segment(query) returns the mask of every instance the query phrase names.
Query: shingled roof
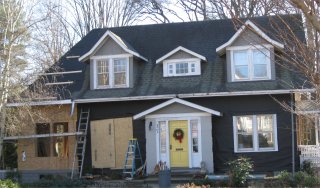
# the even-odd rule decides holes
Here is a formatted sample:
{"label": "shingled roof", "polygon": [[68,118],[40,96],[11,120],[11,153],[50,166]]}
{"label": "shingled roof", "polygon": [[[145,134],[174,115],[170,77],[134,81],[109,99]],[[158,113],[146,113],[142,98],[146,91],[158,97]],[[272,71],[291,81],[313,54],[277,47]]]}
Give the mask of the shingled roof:
{"label": "shingled roof", "polygon": [[[90,32],[61,58],[59,65],[66,71],[77,70],[83,70],[83,74],[72,74],[62,77],[59,81],[71,80],[75,83],[68,87],[74,99],[110,98],[119,97],[148,96],[153,95],[176,94],[207,93],[241,91],[270,90],[293,89],[288,83],[295,83],[293,73],[282,67],[277,66],[276,71],[277,80],[232,83],[227,82],[226,69],[226,55],[220,56],[216,53],[216,48],[228,41],[236,32],[235,26],[231,19],[219,20],[163,24],[132,26],[111,28],[95,29]],[[77,58],[68,59],[67,56],[81,56],[89,51],[107,30],[111,31],[121,38],[140,54],[149,61],[146,63],[139,63],[138,72],[133,88],[104,89],[94,90],[90,90],[89,83],[90,75],[90,67],[87,63],[79,62]],[[179,46],[181,46],[206,57],[207,62],[202,63],[201,76],[163,77],[162,68],[162,64],[156,64],[156,60]],[[269,35],[275,30],[270,23],[270,20],[277,22],[277,17],[258,17],[250,20],[264,30],[268,32],[268,36],[274,40],[278,40],[276,35]],[[304,41],[304,32],[301,25],[297,20],[301,20],[300,15],[286,15],[281,17],[287,22],[298,37]]]}

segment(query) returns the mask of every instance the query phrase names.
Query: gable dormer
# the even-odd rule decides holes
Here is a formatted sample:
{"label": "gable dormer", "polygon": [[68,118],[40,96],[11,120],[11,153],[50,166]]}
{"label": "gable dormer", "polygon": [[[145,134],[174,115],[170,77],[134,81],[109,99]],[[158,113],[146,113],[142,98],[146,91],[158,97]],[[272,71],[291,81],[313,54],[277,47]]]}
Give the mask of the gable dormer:
{"label": "gable dormer", "polygon": [[197,53],[185,48],[181,46],[179,46],[158,59],[156,61],[157,64],[162,63],[163,65],[163,76],[166,77],[183,76],[200,75],[201,73],[201,61],[206,61],[205,57]]}
{"label": "gable dormer", "polygon": [[139,58],[145,61],[148,61],[144,57],[139,54],[133,47],[120,37],[111,31],[107,31],[89,51],[78,59],[82,61],[90,60],[90,89],[95,89],[126,88],[133,86],[133,57]]}
{"label": "gable dormer", "polygon": [[248,20],[228,41],[217,48],[216,51],[220,56],[226,54],[227,66],[227,78],[229,82],[249,81],[270,80],[275,80],[275,70],[274,53],[275,49],[282,49],[284,45],[272,39],[267,35],[259,28],[252,22]]}

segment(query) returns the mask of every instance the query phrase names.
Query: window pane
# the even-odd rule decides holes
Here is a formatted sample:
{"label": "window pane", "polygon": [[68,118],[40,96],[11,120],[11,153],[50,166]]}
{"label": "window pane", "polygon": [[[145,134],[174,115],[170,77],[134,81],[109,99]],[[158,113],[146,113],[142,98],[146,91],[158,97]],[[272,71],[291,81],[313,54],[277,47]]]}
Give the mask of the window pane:
{"label": "window pane", "polygon": [[114,84],[117,85],[125,85],[126,83],[126,73],[114,73]]}
{"label": "window pane", "polygon": [[103,74],[98,74],[98,85],[105,85],[105,86],[109,85],[109,74],[107,73]]}
{"label": "window pane", "polygon": [[195,64],[193,62],[191,65],[191,72],[195,72]]}
{"label": "window pane", "polygon": [[244,135],[238,134],[238,148],[240,149],[253,148],[253,140],[252,135]]}
{"label": "window pane", "polygon": [[117,85],[126,85],[126,76],[127,66],[126,59],[114,59],[114,83],[115,87]]}
{"label": "window pane", "polygon": [[273,116],[271,115],[261,115],[257,116],[258,131],[273,131]]}
{"label": "window pane", "polygon": [[168,67],[169,74],[173,74],[173,64],[169,64]]}
{"label": "window pane", "polygon": [[109,65],[108,60],[98,60],[97,63],[97,75],[98,85],[107,86],[109,85]]}
{"label": "window pane", "polygon": [[273,127],[273,116],[271,115],[260,115],[258,116],[257,117],[258,136],[259,144],[259,148],[272,147],[274,147],[274,140],[273,136],[274,132]]}
{"label": "window pane", "polygon": [[188,73],[188,63],[177,63],[176,66],[176,74],[184,74]]}
{"label": "window pane", "polygon": [[252,122],[253,124],[253,120],[252,116],[238,116],[237,119],[237,129],[238,133],[248,134],[252,134],[253,129]]}
{"label": "window pane", "polygon": [[235,79],[243,79],[248,78],[248,66],[235,66]]}
{"label": "window pane", "polygon": [[260,50],[255,50],[251,51],[253,52],[252,56],[253,54],[253,64],[267,64],[267,51],[262,49]]}
{"label": "window pane", "polygon": [[190,121],[191,125],[191,129],[192,131],[191,135],[192,137],[193,153],[198,153],[198,136],[199,138],[198,133],[198,120],[192,120]]}
{"label": "window pane", "polygon": [[126,59],[114,59],[114,72],[126,72]]}
{"label": "window pane", "polygon": [[234,65],[248,65],[248,58],[247,51],[234,51],[233,55],[234,57]]}
{"label": "window pane", "polygon": [[261,77],[260,78],[262,77],[263,78],[267,77],[267,65],[261,64],[263,65],[254,65],[254,77],[259,77],[257,78]]}
{"label": "window pane", "polygon": [[160,129],[160,152],[162,153],[166,153],[166,122],[162,121],[160,123],[159,121]]}
{"label": "window pane", "polygon": [[[68,153],[67,146],[67,141],[68,137],[54,137],[53,140],[53,151],[54,156],[61,157],[67,156],[67,151]],[[53,132],[56,133],[63,133],[68,132],[68,123],[55,123],[53,124],[54,128]]]}
{"label": "window pane", "polygon": [[[50,155],[50,138],[48,137],[44,137],[46,138],[37,138],[37,156],[40,157],[49,157]],[[36,124],[36,134],[49,134],[50,132],[50,124],[46,123],[39,123],[41,124]]]}
{"label": "window pane", "polygon": [[252,133],[253,135],[253,120],[252,116],[242,116],[240,117],[236,117],[237,125],[238,144],[238,148],[240,149],[253,148],[253,138]]}
{"label": "window pane", "polygon": [[273,134],[274,133],[271,132],[267,133],[259,133],[258,137],[259,141],[259,148],[263,148],[268,147],[266,148],[273,147],[274,147]]}

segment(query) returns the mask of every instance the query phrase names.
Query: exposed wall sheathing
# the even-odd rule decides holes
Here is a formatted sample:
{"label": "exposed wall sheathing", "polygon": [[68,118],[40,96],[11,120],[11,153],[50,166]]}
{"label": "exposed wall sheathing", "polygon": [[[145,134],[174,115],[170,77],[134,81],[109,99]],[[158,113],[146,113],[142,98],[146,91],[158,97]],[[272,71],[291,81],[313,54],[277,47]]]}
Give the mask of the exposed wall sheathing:
{"label": "exposed wall sheathing", "polygon": [[[18,170],[60,170],[71,169],[72,167],[74,156],[75,136],[69,136],[68,139],[67,156],[61,157],[54,157],[51,153],[50,157],[37,157],[37,138],[23,139],[18,140],[18,147],[17,151],[18,155]],[[29,120],[28,126],[22,128],[21,135],[36,135],[35,129],[36,131],[35,123],[48,123],[52,124],[58,122],[68,122],[68,132],[76,132],[77,113],[75,108],[74,116],[70,116],[70,105],[61,105],[57,106],[51,106],[33,107],[33,112],[40,115],[40,117],[34,117],[33,121]],[[22,162],[22,152],[25,151],[26,155],[26,160]],[[53,126],[51,126],[51,133],[53,130]],[[54,146],[50,145],[51,149],[52,150]]]}

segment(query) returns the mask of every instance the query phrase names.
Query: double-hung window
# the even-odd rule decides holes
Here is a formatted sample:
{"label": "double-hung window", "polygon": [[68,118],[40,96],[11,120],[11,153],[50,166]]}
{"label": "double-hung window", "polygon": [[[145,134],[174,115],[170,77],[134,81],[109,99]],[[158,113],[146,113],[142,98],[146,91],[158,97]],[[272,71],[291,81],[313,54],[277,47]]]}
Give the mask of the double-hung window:
{"label": "double-hung window", "polygon": [[98,59],[94,59],[94,71],[95,88],[114,88],[129,87],[129,58],[125,57],[126,58],[110,58],[106,57],[108,58]]}
{"label": "double-hung window", "polygon": [[199,75],[200,75],[201,70],[200,69],[200,60],[198,59],[180,59],[178,60],[165,60],[163,64],[164,77],[180,76]]}
{"label": "double-hung window", "polygon": [[232,81],[242,81],[263,80],[267,80],[271,79],[271,70],[270,51],[271,47],[259,46],[250,46],[246,47],[231,47],[229,48],[231,56],[231,67]]}
{"label": "double-hung window", "polygon": [[273,151],[277,151],[277,137],[276,114],[264,114],[262,115],[255,115],[235,116],[233,117],[234,141],[234,152],[254,152]]}

